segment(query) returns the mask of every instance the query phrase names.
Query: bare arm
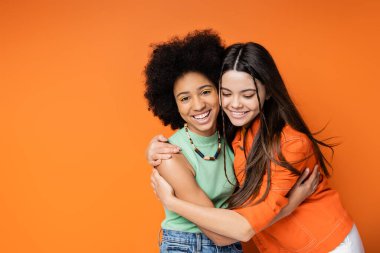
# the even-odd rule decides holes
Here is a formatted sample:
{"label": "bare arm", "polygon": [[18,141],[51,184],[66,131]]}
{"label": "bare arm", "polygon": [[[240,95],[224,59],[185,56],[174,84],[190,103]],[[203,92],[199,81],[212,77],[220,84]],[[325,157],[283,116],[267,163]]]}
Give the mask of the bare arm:
{"label": "bare arm", "polygon": [[[175,194],[178,198],[187,202],[193,203],[200,206],[207,207],[214,207],[212,202],[199,186],[195,180],[194,173],[193,169],[186,159],[182,154],[173,154],[172,159],[168,160],[162,160],[161,164],[157,168],[160,173],[174,189]],[[200,230],[216,244],[216,245],[221,246],[228,245],[236,242],[237,240],[223,236],[199,226]]]}
{"label": "bare arm", "polygon": [[[156,193],[167,208],[190,220],[199,226],[225,236],[241,241],[247,241],[253,237],[255,233],[248,221],[242,216],[236,212],[231,210],[213,208],[209,206],[200,206],[175,198],[173,194],[170,194],[171,188],[169,184],[154,170],[152,177],[152,182],[154,185]],[[273,224],[282,218],[290,214],[304,200],[313,193],[318,183],[319,174],[316,172],[316,168],[310,177],[305,182],[305,178],[308,176],[308,172],[303,174],[292,189],[290,196],[288,205],[281,210],[279,214],[275,217],[267,227]]]}
{"label": "bare arm", "polygon": [[[212,205],[203,205],[203,206],[180,199],[174,196],[175,188],[170,185],[158,172],[157,170],[154,170],[152,177],[152,181],[155,186],[155,191],[166,208],[182,216],[203,228],[233,239],[236,241],[247,241],[255,234],[249,223],[243,216],[231,210],[214,208]],[[170,160],[167,160],[159,166]]]}

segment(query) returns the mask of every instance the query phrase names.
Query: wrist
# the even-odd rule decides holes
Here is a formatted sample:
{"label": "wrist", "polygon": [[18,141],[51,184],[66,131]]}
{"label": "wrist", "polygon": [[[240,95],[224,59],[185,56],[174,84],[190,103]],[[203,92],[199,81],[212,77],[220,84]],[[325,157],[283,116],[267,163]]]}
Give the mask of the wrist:
{"label": "wrist", "polygon": [[170,195],[165,201],[165,206],[168,210],[173,211],[174,211],[173,208],[174,210],[176,205],[177,199],[174,195]]}

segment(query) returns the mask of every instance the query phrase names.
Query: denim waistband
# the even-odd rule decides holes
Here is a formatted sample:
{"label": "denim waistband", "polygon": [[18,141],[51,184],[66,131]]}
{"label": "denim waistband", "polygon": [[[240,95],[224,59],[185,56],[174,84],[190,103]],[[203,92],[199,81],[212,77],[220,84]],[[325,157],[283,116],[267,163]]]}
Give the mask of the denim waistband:
{"label": "denim waistband", "polygon": [[172,230],[162,229],[163,233],[162,237],[162,241],[174,242],[184,244],[188,244],[192,245],[196,244],[213,246],[216,245],[202,233],[194,233],[178,231]]}

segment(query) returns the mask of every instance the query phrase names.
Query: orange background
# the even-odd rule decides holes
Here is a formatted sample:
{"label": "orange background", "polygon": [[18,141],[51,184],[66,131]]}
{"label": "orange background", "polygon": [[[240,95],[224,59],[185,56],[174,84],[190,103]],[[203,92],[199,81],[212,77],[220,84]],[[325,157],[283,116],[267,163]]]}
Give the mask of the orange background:
{"label": "orange background", "polygon": [[142,72],[150,51],[149,44],[166,40],[174,35],[183,35],[196,28],[215,28],[228,44],[241,41],[256,41],[266,46],[272,53],[295,101],[311,128],[316,131],[329,122],[328,127],[320,137],[339,136],[343,144],[336,148],[332,185],[340,192],[344,204],[354,218],[362,236],[367,252],[378,252],[380,248],[378,241],[380,188],[379,183],[379,102],[379,1],[173,1],[11,1],[1,0],[0,5],[0,116],[0,252],[58,253],[63,252],[158,252],[157,235],[163,214],[162,208],[152,193],[149,182],[150,169],[144,158],[144,150],[151,137],[158,133],[171,134],[170,129],[164,127],[147,110],[146,102],[143,97],[144,83]]}

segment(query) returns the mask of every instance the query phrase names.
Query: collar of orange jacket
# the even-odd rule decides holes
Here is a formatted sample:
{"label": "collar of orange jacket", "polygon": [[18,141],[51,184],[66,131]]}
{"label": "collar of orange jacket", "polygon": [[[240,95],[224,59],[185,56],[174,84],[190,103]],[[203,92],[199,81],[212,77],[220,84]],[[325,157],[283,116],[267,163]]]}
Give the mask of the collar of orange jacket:
{"label": "collar of orange jacket", "polygon": [[[235,138],[232,143],[233,149],[238,148],[242,150],[245,150],[246,155],[248,155],[251,149],[251,146],[253,142],[254,138],[258,131],[260,126],[260,119],[257,117],[252,123],[249,127],[241,127],[238,131],[235,136]],[[245,139],[245,148],[243,148],[244,142]]]}

